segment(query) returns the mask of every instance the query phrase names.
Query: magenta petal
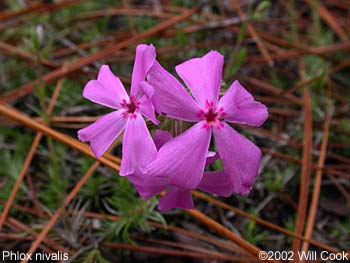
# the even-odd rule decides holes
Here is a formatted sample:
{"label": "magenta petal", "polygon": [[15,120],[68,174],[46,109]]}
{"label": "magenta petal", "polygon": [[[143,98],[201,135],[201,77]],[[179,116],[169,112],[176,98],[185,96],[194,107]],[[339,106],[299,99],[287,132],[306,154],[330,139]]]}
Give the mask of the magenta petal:
{"label": "magenta petal", "polygon": [[148,79],[149,84],[154,87],[155,91],[152,100],[156,110],[160,114],[165,115],[171,118],[194,122],[198,121],[197,115],[200,110],[199,107],[190,95],[184,88],[176,78],[175,78],[168,72],[156,61],[153,66],[149,72]]}
{"label": "magenta petal", "polygon": [[137,46],[132,76],[131,87],[130,95],[136,97],[134,98],[139,98],[140,94],[141,96],[141,91],[138,85],[138,84],[144,80],[145,80],[147,74],[150,69],[155,61],[156,55],[155,47],[152,44],[150,45],[141,44]]}
{"label": "magenta petal", "polygon": [[150,120],[156,125],[160,124],[159,123],[159,122],[156,118],[155,114],[155,110],[152,101],[152,97],[154,93],[154,88],[144,81],[142,81],[139,85],[142,92],[142,96],[139,100],[140,104],[140,110],[139,108],[140,113],[146,117]]}
{"label": "magenta petal", "polygon": [[92,80],[87,83],[84,88],[83,92],[83,96],[88,99],[96,103],[115,109],[120,109],[121,107],[120,102],[123,100],[128,100],[128,96],[123,85],[118,77],[115,76],[111,71],[108,65],[102,65],[99,71],[97,80]]}
{"label": "magenta petal", "polygon": [[198,104],[202,106],[206,105],[206,101],[217,102],[220,89],[221,85],[223,65],[224,63],[224,57],[219,53],[215,51],[210,51],[204,56],[200,58],[194,58],[187,61],[177,66],[176,65],[176,70],[179,75],[184,81],[188,87],[191,91]]}
{"label": "magenta petal", "polygon": [[139,113],[134,117],[129,117],[126,126],[123,140],[122,155],[122,159],[120,171],[120,175],[123,176],[143,171],[146,165],[151,162],[155,158],[157,150],[152,139],[145,122],[143,118]]}
{"label": "magenta petal", "polygon": [[211,130],[209,129],[203,128],[203,122],[199,122],[190,128],[183,133],[164,144],[158,152],[156,159],[146,168],[151,176],[164,176],[169,178],[169,183],[183,188],[191,189],[195,189],[201,180],[204,170],[207,152],[208,151],[211,135]]}
{"label": "magenta petal", "polygon": [[172,209],[176,208],[189,209],[194,209],[194,205],[192,197],[191,190],[189,190],[177,187],[170,187],[168,191],[165,194],[165,195],[160,198],[158,208],[163,211]]}
{"label": "magenta petal", "polygon": [[222,170],[221,171],[205,172],[203,176],[202,180],[198,186],[198,188],[206,192],[216,194],[221,196],[226,197],[230,196],[233,192],[233,188],[231,184]]}
{"label": "magenta petal", "polygon": [[152,121],[153,124],[157,125],[159,124],[159,120],[157,119],[155,115],[155,111],[153,106],[152,104],[147,97],[143,96],[140,100],[139,98],[140,106],[139,113],[140,111],[140,113],[151,121]]}
{"label": "magenta petal", "polygon": [[156,177],[148,175],[141,174],[141,175],[137,174],[134,174],[127,176],[127,178],[134,186],[141,197],[142,199],[146,199],[154,196],[165,190],[168,187],[168,183],[167,178],[163,177]]}
{"label": "magenta petal", "polygon": [[150,85],[149,84],[149,83],[145,81],[141,81],[138,85],[140,86],[140,90],[141,90],[143,95],[144,95],[151,101],[155,91],[153,87]]}
{"label": "magenta petal", "polygon": [[220,158],[219,154],[215,152],[208,151],[207,157],[206,160],[206,166],[213,163]]}
{"label": "magenta petal", "polygon": [[226,177],[233,187],[234,191],[240,194],[247,194],[252,187],[254,179],[258,174],[259,165],[261,157],[261,150],[250,141],[230,127],[227,123],[223,122],[223,128],[214,127],[214,138],[221,160],[222,160]]}
{"label": "magenta petal", "polygon": [[110,146],[123,130],[126,124],[126,120],[123,116],[123,110],[118,110],[105,115],[92,124],[78,131],[78,139],[84,142],[90,141],[90,145],[96,157],[100,157]]}
{"label": "magenta petal", "polygon": [[154,134],[154,141],[157,149],[159,150],[165,143],[169,141],[173,138],[170,132],[162,130],[159,130],[157,129]]}
{"label": "magenta petal", "polygon": [[259,126],[264,123],[268,116],[268,112],[267,107],[263,104],[259,102],[254,100],[253,96],[237,81],[234,81],[233,83],[220,100],[218,106],[223,108],[225,113],[224,120],[229,122],[240,123],[255,126]]}

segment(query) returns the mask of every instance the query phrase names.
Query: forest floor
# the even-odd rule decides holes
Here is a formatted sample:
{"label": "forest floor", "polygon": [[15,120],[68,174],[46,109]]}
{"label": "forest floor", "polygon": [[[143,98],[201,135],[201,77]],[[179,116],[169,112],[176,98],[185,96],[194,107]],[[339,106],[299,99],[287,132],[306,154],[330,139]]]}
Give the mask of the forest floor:
{"label": "forest floor", "polygon": [[[298,263],[297,251],[316,251],[318,256],[312,262],[321,262],[320,253],[350,252],[350,59],[349,24],[350,2],[346,0],[263,1],[247,0],[203,1],[172,0],[119,1],[111,0],[11,1],[0,1],[0,238],[1,262],[20,262],[3,252],[46,253],[52,257],[44,262],[179,262],[258,262],[261,251],[280,251],[270,255],[277,263],[294,254],[294,260]],[[235,194],[228,198],[220,198],[197,191],[193,192],[196,209],[185,211],[178,209],[163,213],[157,210],[158,197],[142,201],[128,180],[118,175],[121,155],[120,138],[109,153],[96,160],[88,145],[77,141],[77,131],[108,111],[82,97],[82,90],[87,81],[96,78],[99,67],[105,63],[129,86],[136,44],[151,43],[157,48],[157,58],[170,72],[175,73],[174,66],[190,58],[202,56],[210,50],[216,50],[225,56],[223,88],[227,89],[233,80],[238,80],[261,102],[268,106],[269,118],[261,128],[235,124],[236,129],[262,149],[263,154],[259,174],[249,195],[243,197]],[[149,128],[155,130],[155,126],[149,123]]]}

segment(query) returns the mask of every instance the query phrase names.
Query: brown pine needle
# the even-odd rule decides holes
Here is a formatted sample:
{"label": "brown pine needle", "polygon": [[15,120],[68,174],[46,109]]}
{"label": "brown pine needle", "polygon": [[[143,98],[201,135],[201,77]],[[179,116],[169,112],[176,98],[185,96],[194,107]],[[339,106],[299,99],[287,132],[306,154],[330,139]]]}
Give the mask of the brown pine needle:
{"label": "brown pine needle", "polygon": [[[68,195],[64,201],[62,206],[56,210],[56,211],[52,216],[41,232],[32,244],[27,253],[27,254],[31,254],[34,253],[56,222],[64,210],[66,206],[68,206],[73,199],[79,191],[81,188],[91,176],[100,164],[99,160],[94,162],[94,163],[85,174],[79,181],[71,191]],[[27,263],[29,259],[26,259],[21,261],[21,263]]]}
{"label": "brown pine needle", "polygon": [[64,0],[57,3],[47,4],[38,2],[30,5],[29,6],[18,11],[9,11],[1,12],[0,15],[0,22],[1,22],[16,18],[21,17],[21,16],[40,11],[41,13],[46,12],[55,11],[65,7],[67,7],[76,3],[80,2],[82,0]]}
{"label": "brown pine needle", "polygon": [[231,261],[235,262],[243,258],[235,257],[232,255],[222,253],[222,252],[210,250],[210,249],[188,244],[171,241],[154,239],[155,238],[147,238],[137,237],[138,240],[140,240],[157,244],[180,248],[196,252],[201,253],[208,256],[208,258],[212,258],[218,260]]}
{"label": "brown pine needle", "polygon": [[[154,227],[165,230],[174,232],[191,237],[192,238],[207,242],[207,243],[212,244],[223,249],[225,249],[232,252],[237,253],[237,247],[235,247],[235,245],[230,242],[228,242],[220,240],[208,235],[197,233],[197,232],[185,229],[171,225],[166,225],[159,223],[151,221],[147,222]],[[104,219],[117,221],[121,219],[121,217],[114,215],[106,214],[108,215],[102,214],[100,214],[92,212],[85,212],[84,215],[85,216],[89,218],[92,218],[104,220]],[[73,211],[72,213],[78,213]]]}
{"label": "brown pine needle", "polygon": [[[313,193],[311,202],[311,206],[309,212],[305,234],[304,236],[309,239],[311,238],[314,226],[317,210],[321,188],[323,170],[318,170],[315,177]],[[329,134],[330,123],[331,119],[331,114],[328,110],[324,124],[322,141],[321,146],[320,154],[318,162],[318,167],[323,167],[326,157]],[[308,251],[309,245],[308,241],[304,241],[302,245],[301,251]],[[304,262],[302,259],[300,262]]]}
{"label": "brown pine needle", "polygon": [[136,35],[124,41],[118,42],[108,46],[102,50],[87,56],[81,58],[75,62],[70,64],[65,67],[61,67],[50,72],[42,77],[42,79],[37,79],[36,81],[25,84],[21,87],[6,94],[0,98],[1,102],[10,102],[16,99],[18,99],[32,92],[35,86],[40,84],[41,80],[42,81],[47,84],[51,83],[55,81],[60,78],[79,70],[83,67],[102,59],[117,53],[122,49],[127,47],[138,42],[143,39],[156,34],[165,29],[172,26],[182,20],[192,15],[197,9],[193,8],[160,23],[151,28]]}
{"label": "brown pine needle", "polygon": [[[258,35],[253,25],[248,21],[247,24],[247,28],[248,32],[256,43],[259,49],[263,56],[266,60],[267,61],[269,66],[272,67],[274,63],[273,62],[269,53]],[[232,0],[230,1],[232,5],[236,10],[241,20],[247,20],[247,18],[243,11],[242,10],[237,0]]]}
{"label": "brown pine needle", "polygon": [[[135,251],[154,254],[158,254],[172,256],[183,257],[187,257],[201,259],[210,259],[217,260],[218,258],[219,257],[214,257],[210,255],[197,252],[194,252],[179,250],[149,246],[137,245],[133,245],[121,243],[103,242],[105,243],[102,243],[103,246],[122,250],[126,250]],[[255,259],[251,260],[247,260],[246,258],[236,257],[232,256],[232,260],[235,260],[235,262],[248,262],[256,262]]]}
{"label": "brown pine needle", "polygon": [[37,133],[34,139],[29,151],[22,168],[14,186],[13,187],[4,207],[2,213],[1,211],[0,220],[0,230],[1,232],[4,223],[12,205],[14,200],[23,180],[26,173],[34,156],[34,155],[42,137],[42,133]]}
{"label": "brown pine needle", "polygon": [[[3,224],[4,223],[18,191],[21,184],[33,158],[37,148],[43,135],[41,132],[38,132],[35,137],[32,144],[19,175],[14,186],[11,191],[10,195],[5,205],[0,217],[0,232],[1,232]],[[51,115],[59,94],[62,88],[63,83],[63,79],[60,79],[57,83],[52,96],[49,103],[47,111],[47,115]]]}
{"label": "brown pine needle", "polygon": [[52,68],[55,68],[59,66],[57,64],[46,59],[39,59],[41,60],[37,61],[37,58],[23,50],[15,47],[2,41],[0,41],[0,50],[2,50],[5,54],[5,52],[11,55],[15,55],[19,57],[34,63],[37,62],[42,63],[42,64]]}
{"label": "brown pine needle", "polygon": [[[6,226],[12,228],[10,229],[14,229],[22,231],[32,236],[33,237],[37,237],[38,235],[36,232],[26,225],[18,220],[14,218],[8,217],[6,221]],[[47,251],[50,253],[52,253],[52,251],[48,246],[57,251],[67,252],[68,254],[68,250],[64,247],[59,244],[58,244],[50,238],[46,236],[45,241],[45,245],[41,247],[43,247]]]}
{"label": "brown pine needle", "polygon": [[284,228],[265,220],[245,212],[235,207],[229,205],[213,197],[207,195],[203,193],[196,191],[192,191],[192,194],[196,197],[223,208],[254,221],[269,228],[280,232],[287,235],[307,242],[324,250],[330,251],[330,252],[338,253],[340,251],[336,249],[311,239],[309,239],[301,235],[298,235]]}
{"label": "brown pine needle", "polygon": [[[296,235],[300,235],[303,233],[306,215],[307,206],[308,202],[309,189],[311,169],[312,163],[312,115],[311,98],[310,93],[308,88],[303,89],[304,105],[304,140],[302,162],[301,178],[299,198],[295,231]],[[292,250],[296,256],[300,246],[300,239],[295,238],[293,241]]]}
{"label": "brown pine needle", "polygon": [[[244,239],[240,237],[219,223],[204,214],[197,210],[186,210],[187,213],[197,219],[203,223],[211,229],[213,229],[223,236],[227,238],[235,243],[241,248],[248,253],[258,259],[259,259],[259,252],[261,252],[261,250]],[[265,260],[261,260],[259,261],[268,262],[277,262],[279,261],[271,260],[273,261]]]}
{"label": "brown pine needle", "polygon": [[[28,127],[40,132],[58,141],[91,157],[95,159],[95,157],[89,146],[86,144],[82,143],[75,139],[71,137],[56,131],[50,128],[44,124],[33,120],[31,118],[17,110],[5,104],[0,102],[0,114],[4,115],[10,118],[27,126]],[[102,155],[98,160],[103,164],[117,171],[119,170],[119,165],[111,161]]]}
{"label": "brown pine needle", "polygon": [[[342,41],[342,42],[347,44],[349,43],[349,39],[345,31],[344,30],[334,17],[323,4],[319,1],[317,1],[317,8],[315,8],[319,13],[321,17],[335,32]],[[313,1],[311,0],[304,0],[312,9],[313,3]]]}

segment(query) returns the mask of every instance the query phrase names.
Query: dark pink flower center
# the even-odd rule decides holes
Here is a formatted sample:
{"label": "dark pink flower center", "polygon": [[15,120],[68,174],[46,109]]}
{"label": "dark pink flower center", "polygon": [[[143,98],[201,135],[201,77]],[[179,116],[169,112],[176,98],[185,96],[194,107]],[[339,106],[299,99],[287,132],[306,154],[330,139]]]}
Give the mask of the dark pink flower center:
{"label": "dark pink flower center", "polygon": [[211,108],[204,114],[204,118],[205,118],[207,122],[215,122],[216,120],[217,115],[218,115],[213,108]]}
{"label": "dark pink flower center", "polygon": [[120,103],[123,108],[125,110],[124,114],[123,114],[125,118],[130,117],[136,117],[136,114],[139,108],[140,104],[132,95],[129,100],[130,101],[126,101],[125,99]]}
{"label": "dark pink flower center", "polygon": [[205,107],[201,109],[197,115],[200,120],[204,120],[205,122],[205,128],[209,128],[213,126],[214,125],[219,127],[223,126],[222,125],[223,118],[225,114],[223,107],[217,107],[214,103],[210,101],[206,101]]}
{"label": "dark pink flower center", "polygon": [[133,100],[130,101],[130,102],[126,104],[126,108],[128,113],[135,113],[135,112],[138,107],[135,101]]}

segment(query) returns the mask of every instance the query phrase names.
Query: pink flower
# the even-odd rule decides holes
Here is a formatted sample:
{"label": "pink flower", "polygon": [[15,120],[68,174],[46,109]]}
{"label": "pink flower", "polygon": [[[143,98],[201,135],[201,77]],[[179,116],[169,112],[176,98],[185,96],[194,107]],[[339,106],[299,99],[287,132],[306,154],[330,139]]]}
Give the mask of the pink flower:
{"label": "pink flower", "polygon": [[[111,108],[115,110],[99,119],[94,123],[78,131],[78,138],[84,142],[90,142],[90,145],[96,157],[100,157],[111,145],[114,141],[121,133],[125,129],[123,140],[122,152],[123,156],[120,171],[120,175],[126,175],[141,171],[143,167],[155,158],[156,152],[156,148],[148,130],[142,115],[150,119],[153,123],[158,124],[158,120],[155,118],[153,106],[151,100],[153,93],[153,88],[146,85],[143,87],[142,83],[145,79],[146,75],[154,63],[156,55],[154,46],[141,44],[137,46],[131,84],[130,97],[128,95],[119,78],[113,74],[108,66],[104,65],[100,68],[97,79],[89,81],[84,88],[83,93],[84,97],[94,102]],[[142,153],[147,151],[147,155]]]}
{"label": "pink flower", "polygon": [[[191,190],[176,185],[172,185],[169,181],[169,178],[165,176],[155,176],[144,174],[135,174],[137,173],[127,176],[128,179],[135,187],[142,199],[146,199],[154,196],[165,190],[167,192],[160,198],[158,206],[159,210],[169,210],[174,208],[193,209],[194,205],[192,197]],[[233,191],[231,184],[228,181],[222,170],[221,171],[205,172],[197,188],[207,192],[213,193],[222,196],[226,197],[231,195]],[[154,137],[154,142],[159,150],[164,144],[173,138],[169,132],[160,130],[156,130]],[[218,159],[217,153],[207,152],[206,165],[208,165]]]}
{"label": "pink flower", "polygon": [[[218,99],[220,90],[224,57],[215,51],[211,51],[201,58],[191,59],[177,66],[176,71],[191,91],[192,97],[177,80],[156,61],[149,72],[146,86],[154,87],[154,92],[152,100],[158,113],[168,117],[195,123],[191,128],[163,145],[159,150],[154,161],[145,168],[150,176],[167,178],[167,184],[174,186],[173,192],[182,189],[192,190],[198,187],[202,180],[212,133],[213,133],[217,149],[224,167],[223,172],[233,191],[240,194],[247,194],[251,189],[254,179],[257,175],[261,156],[260,149],[233,129],[227,122],[238,123],[256,126],[262,125],[269,115],[266,106],[254,100],[252,96],[238,81],[234,82],[222,97]],[[185,203],[190,206],[188,196]]]}

